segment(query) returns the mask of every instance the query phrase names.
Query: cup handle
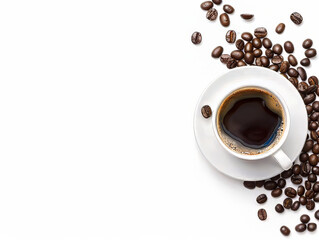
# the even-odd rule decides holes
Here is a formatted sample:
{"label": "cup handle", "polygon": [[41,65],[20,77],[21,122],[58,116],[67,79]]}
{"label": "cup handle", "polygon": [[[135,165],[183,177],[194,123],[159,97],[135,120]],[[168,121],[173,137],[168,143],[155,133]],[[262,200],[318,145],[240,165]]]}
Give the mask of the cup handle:
{"label": "cup handle", "polygon": [[281,167],[285,170],[287,170],[291,168],[292,164],[292,162],[286,154],[285,154],[283,150],[280,149],[273,155],[276,160]]}

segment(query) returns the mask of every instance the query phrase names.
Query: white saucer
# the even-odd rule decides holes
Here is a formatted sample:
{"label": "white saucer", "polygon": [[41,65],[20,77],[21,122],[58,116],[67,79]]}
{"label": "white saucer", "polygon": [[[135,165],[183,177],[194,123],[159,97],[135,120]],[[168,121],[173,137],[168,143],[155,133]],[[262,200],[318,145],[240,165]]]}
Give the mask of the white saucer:
{"label": "white saucer", "polygon": [[213,110],[217,103],[221,101],[222,96],[231,90],[239,87],[243,84],[252,84],[256,86],[263,86],[278,93],[285,99],[291,118],[291,124],[289,133],[287,139],[283,145],[282,148],[289,158],[295,160],[299,155],[304,144],[308,129],[308,122],[307,115],[304,103],[300,95],[293,85],[289,81],[279,74],[266,68],[258,67],[241,67],[230,71],[219,77],[209,85],[200,98],[195,111],[194,122],[194,128],[195,136],[199,149],[207,160],[219,171],[231,177],[242,180],[250,180],[250,181],[267,179],[280,173],[284,170],[278,164],[272,156],[265,159],[252,161],[250,160],[243,160],[235,157],[226,151],[220,144],[215,136],[212,126],[212,118],[205,119],[201,113],[201,107],[208,104]]}

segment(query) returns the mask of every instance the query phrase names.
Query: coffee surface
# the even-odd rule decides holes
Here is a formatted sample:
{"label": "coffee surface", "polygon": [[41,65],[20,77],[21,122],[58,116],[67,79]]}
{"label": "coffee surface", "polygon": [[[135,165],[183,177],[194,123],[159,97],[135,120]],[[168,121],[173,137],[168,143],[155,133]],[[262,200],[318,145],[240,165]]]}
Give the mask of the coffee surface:
{"label": "coffee surface", "polygon": [[282,120],[280,116],[279,116],[268,108],[264,99],[257,97],[238,100],[233,106],[226,114],[223,119],[223,128],[226,133],[231,137],[247,147],[256,149],[265,147],[272,143],[276,135],[277,131],[280,126]]}

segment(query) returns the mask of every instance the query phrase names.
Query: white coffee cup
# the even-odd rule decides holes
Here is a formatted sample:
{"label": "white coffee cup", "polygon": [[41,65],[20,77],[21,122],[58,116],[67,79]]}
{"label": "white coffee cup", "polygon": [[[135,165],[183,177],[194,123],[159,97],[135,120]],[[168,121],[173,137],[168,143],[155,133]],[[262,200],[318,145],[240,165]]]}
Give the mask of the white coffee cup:
{"label": "white coffee cup", "polygon": [[[267,88],[262,86],[255,86],[252,84],[249,85],[243,85],[230,90],[229,92],[222,97],[220,102],[216,105],[215,109],[212,109],[213,113],[212,118],[213,123],[212,124],[214,133],[219,142],[224,149],[234,156],[238,158],[253,161],[266,159],[267,157],[272,156],[284,170],[290,169],[294,161],[290,159],[281,148],[287,138],[290,128],[290,116],[288,108],[284,100],[280,95],[280,94],[272,89]],[[242,88],[260,88],[265,90],[273,95],[280,102],[283,109],[284,116],[285,122],[285,128],[283,133],[279,140],[273,147],[266,151],[259,154],[242,154],[231,149],[227,146],[225,144],[222,140],[218,132],[217,125],[217,113],[223,101],[232,93],[237,90]]]}

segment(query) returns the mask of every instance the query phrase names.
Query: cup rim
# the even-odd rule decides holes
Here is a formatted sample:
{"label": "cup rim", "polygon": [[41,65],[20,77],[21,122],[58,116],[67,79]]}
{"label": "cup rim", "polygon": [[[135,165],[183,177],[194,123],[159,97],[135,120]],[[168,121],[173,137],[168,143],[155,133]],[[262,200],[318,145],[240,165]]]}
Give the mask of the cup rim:
{"label": "cup rim", "polygon": [[[250,160],[258,160],[263,159],[275,154],[278,150],[279,151],[286,140],[287,139],[290,128],[290,113],[285,101],[278,92],[275,91],[267,87],[251,84],[243,84],[242,86],[232,89],[225,94],[221,101],[218,102],[213,111],[213,118],[212,116],[213,124],[213,130],[216,137],[221,146],[231,154],[241,159]],[[231,93],[235,91],[243,88],[247,88],[248,87],[254,87],[266,90],[273,94],[277,97],[281,104],[284,110],[284,112],[286,119],[286,125],[284,133],[280,140],[274,147],[263,153],[255,155],[247,155],[238,153],[233,151],[227,147],[221,139],[218,133],[217,128],[217,112],[221,104]]]}

